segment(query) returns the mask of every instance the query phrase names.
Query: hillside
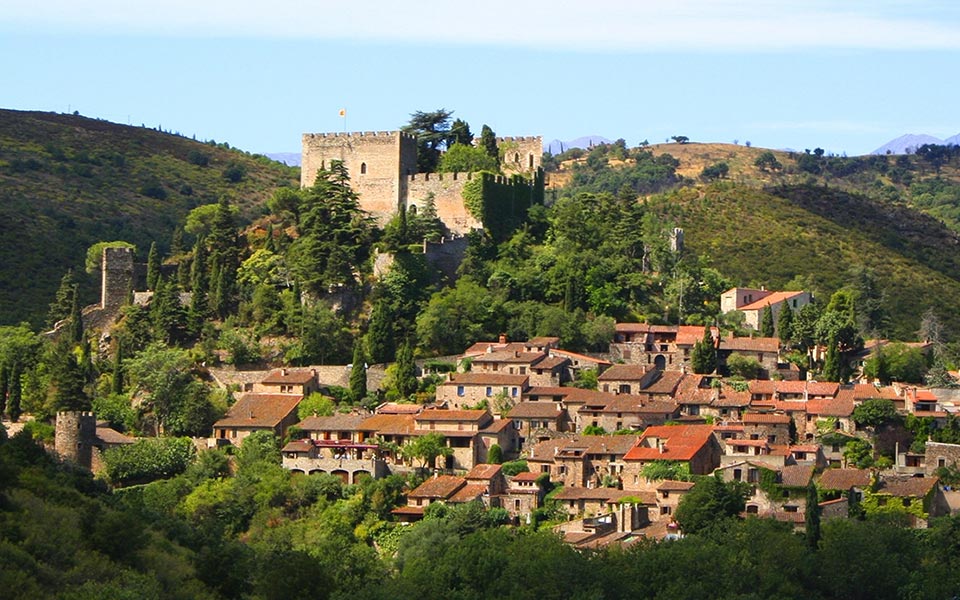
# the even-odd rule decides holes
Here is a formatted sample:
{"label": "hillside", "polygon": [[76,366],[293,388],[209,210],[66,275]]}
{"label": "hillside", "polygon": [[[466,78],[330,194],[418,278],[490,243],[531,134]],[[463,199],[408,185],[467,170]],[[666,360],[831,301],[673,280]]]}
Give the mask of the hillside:
{"label": "hillside", "polygon": [[885,296],[884,304],[891,319],[891,336],[911,339],[917,331],[921,314],[932,306],[953,331],[960,330],[960,315],[942,308],[960,293],[960,239],[935,220],[904,207],[890,207],[864,196],[816,186],[784,186],[765,190],[729,183],[721,183],[701,188],[686,188],[654,199],[648,205],[685,229],[686,246],[736,283],[782,287],[797,276],[806,277],[823,296],[846,285],[850,268],[860,266],[872,269]]}
{"label": "hillside", "polygon": [[[72,115],[0,110],[0,218],[7,226],[7,234],[0,238],[0,325],[26,320],[39,327],[60,280],[67,267],[82,273],[85,250],[97,241],[124,240],[137,244],[142,261],[152,240],[164,250],[169,244],[172,232],[192,207],[215,202],[225,194],[247,218],[256,216],[272,191],[281,186],[297,186],[299,175],[296,169],[220,145],[204,143],[150,129],[133,127]],[[82,291],[85,302],[95,301],[94,282],[86,280]]]}

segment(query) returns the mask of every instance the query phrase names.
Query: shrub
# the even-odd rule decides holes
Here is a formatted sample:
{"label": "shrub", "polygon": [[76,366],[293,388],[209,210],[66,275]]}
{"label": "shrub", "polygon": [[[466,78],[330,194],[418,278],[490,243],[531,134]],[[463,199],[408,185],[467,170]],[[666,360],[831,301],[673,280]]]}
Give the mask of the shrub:
{"label": "shrub", "polygon": [[105,474],[112,483],[119,484],[140,483],[162,478],[168,478],[184,472],[189,464],[195,451],[192,441],[188,438],[153,438],[139,440],[133,444],[121,446],[103,452],[103,459]]}

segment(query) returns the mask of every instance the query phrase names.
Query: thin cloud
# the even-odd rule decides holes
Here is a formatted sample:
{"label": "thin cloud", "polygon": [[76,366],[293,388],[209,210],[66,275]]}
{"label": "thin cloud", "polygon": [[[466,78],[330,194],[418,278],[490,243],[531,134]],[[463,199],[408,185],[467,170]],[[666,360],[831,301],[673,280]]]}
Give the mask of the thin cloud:
{"label": "thin cloud", "polygon": [[404,4],[391,0],[283,0],[269,3],[258,0],[144,0],[133,2],[126,0],[47,0],[40,5],[24,0],[8,0],[0,16],[0,26],[13,30],[24,28],[35,31],[174,36],[282,38],[394,43],[521,47],[559,51],[760,51],[829,48],[911,50],[960,50],[960,7],[940,2],[825,1],[713,0],[634,1],[619,0],[531,0],[525,1],[489,0],[479,8],[477,4],[432,0]]}

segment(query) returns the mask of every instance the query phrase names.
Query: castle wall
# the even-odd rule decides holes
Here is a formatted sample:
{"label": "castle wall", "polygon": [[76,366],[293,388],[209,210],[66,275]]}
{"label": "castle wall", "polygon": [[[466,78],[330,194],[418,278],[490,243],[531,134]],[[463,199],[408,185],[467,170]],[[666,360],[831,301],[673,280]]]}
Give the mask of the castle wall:
{"label": "castle wall", "polygon": [[461,236],[452,238],[446,238],[436,243],[424,241],[424,252],[427,262],[440,271],[450,281],[456,281],[457,270],[463,259],[468,243],[468,238]]}
{"label": "castle wall", "polygon": [[462,193],[464,185],[473,178],[469,174],[459,173],[435,173],[431,174],[416,174],[407,178],[407,190],[406,205],[408,209],[415,207],[418,214],[422,212],[425,207],[428,196],[433,193],[437,216],[452,233],[462,235],[467,233],[473,229],[481,228],[482,224],[469,213],[464,204]]}
{"label": "castle wall", "polygon": [[519,136],[517,137],[497,137],[497,143],[499,148],[504,151],[501,167],[505,174],[522,174],[530,176],[540,167],[543,151],[542,140],[541,136]]}

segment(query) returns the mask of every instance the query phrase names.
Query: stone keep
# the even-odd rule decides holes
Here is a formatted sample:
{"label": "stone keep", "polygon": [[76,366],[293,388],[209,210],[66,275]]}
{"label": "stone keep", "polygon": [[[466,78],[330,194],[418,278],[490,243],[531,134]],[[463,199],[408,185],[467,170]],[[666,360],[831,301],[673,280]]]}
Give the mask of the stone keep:
{"label": "stone keep", "polygon": [[124,247],[108,247],[103,250],[101,265],[102,278],[101,295],[101,309],[118,308],[124,304],[131,289],[134,273],[133,249]]}
{"label": "stone keep", "polygon": [[94,414],[90,412],[64,411],[57,413],[55,429],[55,450],[62,457],[87,468],[91,467],[93,448],[96,435],[96,420]]}

